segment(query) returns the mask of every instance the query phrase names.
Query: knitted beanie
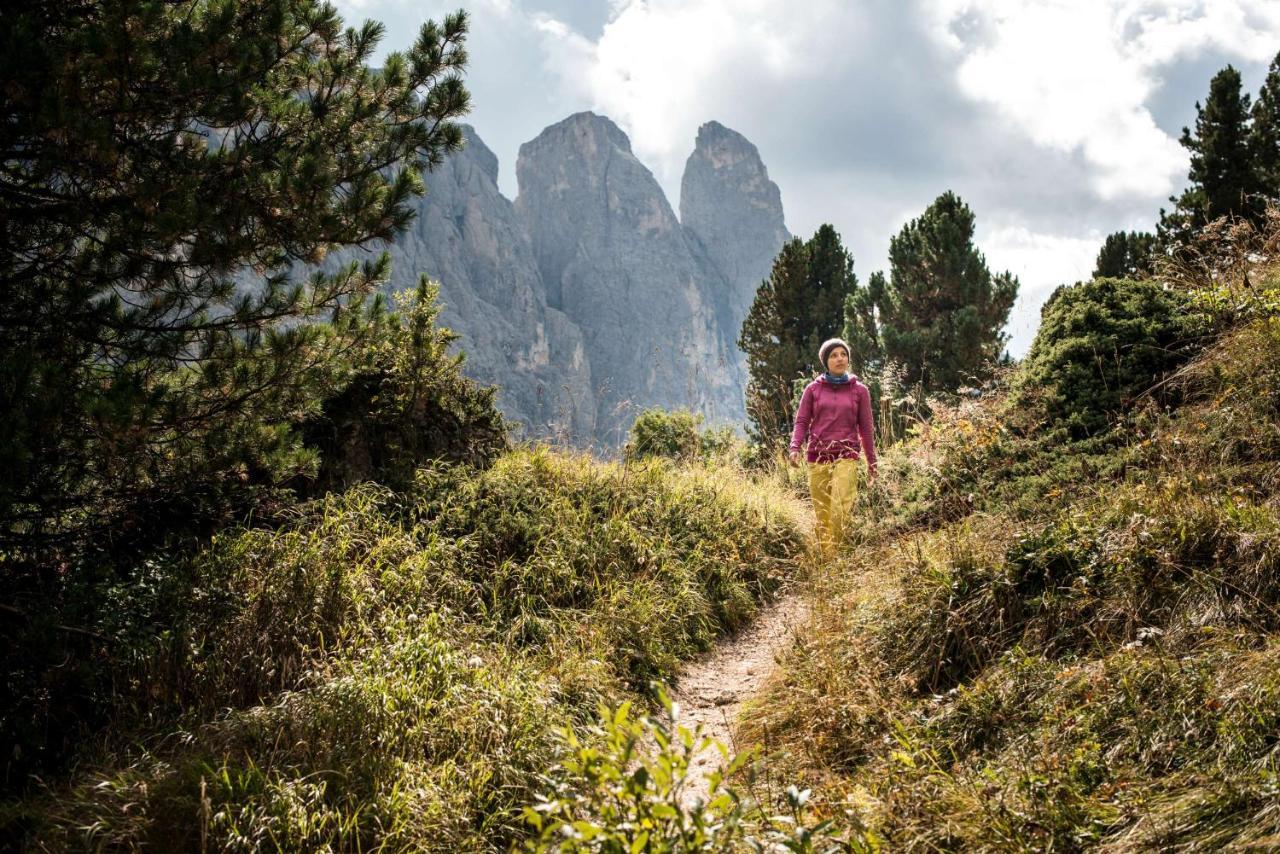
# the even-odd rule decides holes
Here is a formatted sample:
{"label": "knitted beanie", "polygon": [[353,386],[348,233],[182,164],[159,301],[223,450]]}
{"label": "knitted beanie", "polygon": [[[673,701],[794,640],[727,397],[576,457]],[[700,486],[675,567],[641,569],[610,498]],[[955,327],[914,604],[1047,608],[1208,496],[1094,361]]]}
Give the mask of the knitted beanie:
{"label": "knitted beanie", "polygon": [[831,338],[822,343],[819,349],[819,358],[824,370],[827,370],[827,359],[831,351],[836,347],[842,347],[848,355],[850,349],[846,342],[840,338]]}

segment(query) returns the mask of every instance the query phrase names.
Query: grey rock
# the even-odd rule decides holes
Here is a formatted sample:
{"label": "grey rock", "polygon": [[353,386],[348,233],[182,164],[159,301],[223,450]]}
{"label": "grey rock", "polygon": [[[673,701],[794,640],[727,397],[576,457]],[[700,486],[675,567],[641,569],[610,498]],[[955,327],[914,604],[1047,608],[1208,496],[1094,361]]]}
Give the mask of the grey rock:
{"label": "grey rock", "polygon": [[711,423],[739,422],[743,413],[740,359],[722,327],[716,308],[726,282],[690,240],[649,170],[632,154],[627,136],[609,119],[582,112],[552,126],[520,149],[517,170],[520,192],[514,205],[530,236],[549,302],[582,330],[596,401],[596,439],[606,446],[618,445],[634,417],[646,407],[687,408],[703,413]]}
{"label": "grey rock", "polygon": [[[786,237],[779,195],[752,144],[714,122],[703,126],[684,176],[681,224],[649,170],[634,157],[627,136],[607,118],[583,112],[550,127],[521,148],[516,170],[521,190],[514,204],[497,189],[498,160],[470,127],[465,129],[466,146],[426,177],[428,193],[417,202],[417,219],[389,248],[394,265],[388,292],[411,290],[423,273],[440,283],[441,322],[459,334],[466,375],[499,388],[498,405],[523,437],[607,450],[620,446],[634,417],[649,406],[700,411],[710,424],[742,424],[746,371],[735,340],[756,289]],[[384,248],[335,253],[325,267]]]}
{"label": "grey rock", "polygon": [[681,186],[680,219],[729,285],[724,296],[721,323],[735,342],[760,283],[767,278],[778,251],[790,236],[785,226],[780,191],[769,175],[756,147],[740,134],[712,120],[700,127],[694,150],[687,160]]}
{"label": "grey rock", "polygon": [[526,232],[516,218],[512,204],[497,189],[498,160],[469,126],[464,128],[466,145],[427,177],[428,193],[419,201],[416,220],[389,248],[393,264],[387,290],[392,293],[414,288],[423,272],[440,284],[441,323],[460,335],[457,345],[465,354],[464,373],[483,384],[498,386],[498,407],[526,438],[552,438],[573,444],[595,436],[590,370],[580,330],[561,313],[547,307],[545,292]]}

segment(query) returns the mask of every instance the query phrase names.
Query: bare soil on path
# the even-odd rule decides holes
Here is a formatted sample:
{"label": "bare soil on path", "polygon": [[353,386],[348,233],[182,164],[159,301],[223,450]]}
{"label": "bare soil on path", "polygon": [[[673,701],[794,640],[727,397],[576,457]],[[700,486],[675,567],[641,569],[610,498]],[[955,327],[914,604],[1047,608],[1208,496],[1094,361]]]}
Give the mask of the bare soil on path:
{"label": "bare soil on path", "polygon": [[[671,698],[680,704],[680,724],[692,730],[701,726],[703,734],[729,747],[731,755],[747,746],[735,744],[733,728],[742,706],[758,692],[773,668],[777,657],[789,643],[795,629],[808,615],[807,603],[799,592],[794,591],[761,610],[753,622],[732,639],[685,666],[678,675]],[[723,758],[713,744],[699,752],[693,759],[681,801],[690,807],[697,798],[706,798],[708,789],[705,777],[723,764]]]}

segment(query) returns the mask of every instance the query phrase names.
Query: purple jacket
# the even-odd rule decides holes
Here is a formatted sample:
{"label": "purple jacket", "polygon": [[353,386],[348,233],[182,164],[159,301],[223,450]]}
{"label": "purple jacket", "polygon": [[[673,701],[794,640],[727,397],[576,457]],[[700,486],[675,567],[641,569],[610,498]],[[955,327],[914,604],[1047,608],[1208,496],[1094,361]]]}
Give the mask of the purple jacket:
{"label": "purple jacket", "polygon": [[797,451],[808,438],[807,461],[812,462],[829,462],[839,459],[857,459],[864,450],[869,469],[874,470],[876,466],[873,432],[872,410],[869,389],[852,374],[849,382],[840,384],[831,383],[821,376],[805,388],[796,416],[790,448]]}

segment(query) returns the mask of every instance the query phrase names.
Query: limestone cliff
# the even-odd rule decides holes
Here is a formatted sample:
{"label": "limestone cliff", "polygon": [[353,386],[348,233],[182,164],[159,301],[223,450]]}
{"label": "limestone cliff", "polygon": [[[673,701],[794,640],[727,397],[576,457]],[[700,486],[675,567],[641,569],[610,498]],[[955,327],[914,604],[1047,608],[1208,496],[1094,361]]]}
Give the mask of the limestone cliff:
{"label": "limestone cliff", "polygon": [[514,206],[529,234],[549,300],[582,330],[596,398],[597,437],[606,443],[616,444],[638,412],[650,406],[691,408],[706,414],[710,422],[740,421],[743,412],[740,361],[715,308],[728,283],[702,262],[651,172],[632,154],[628,137],[608,118],[582,112],[552,126],[520,149],[517,170],[520,191]]}
{"label": "limestone cliff", "polygon": [[730,331],[735,342],[760,282],[768,277],[773,260],[783,243],[790,237],[785,226],[780,191],[769,175],[756,147],[738,133],[712,120],[699,128],[694,152],[687,159],[681,187],[680,218],[683,225],[691,232],[728,284],[721,323]]}
{"label": "limestone cliff", "polygon": [[[497,189],[498,159],[469,127],[465,146],[426,177],[428,193],[417,202],[417,218],[390,248],[394,269],[388,291],[412,289],[422,272],[441,283],[442,323],[459,333],[466,375],[499,388],[498,404],[523,436],[606,450],[619,446],[636,414],[649,406],[694,409],[714,424],[742,423],[745,369],[734,342],[755,290],[786,237],[779,197],[753,145],[714,122],[703,127],[685,173],[681,224],[652,174],[632,153],[627,136],[608,118],[584,113],[566,118],[521,147],[517,168],[520,191],[514,205]],[[348,251],[331,259],[330,265],[352,256]]]}
{"label": "limestone cliff", "polygon": [[441,323],[460,334],[458,345],[466,354],[464,372],[479,382],[499,386],[498,406],[522,435],[532,438],[553,438],[574,444],[595,437],[595,409],[590,370],[580,331],[563,313],[549,307],[527,234],[497,186],[498,159],[468,126],[465,149],[452,155],[427,177],[428,193],[418,202],[417,218],[390,248],[394,270],[387,289],[393,293],[415,287],[421,272],[440,283]]}

